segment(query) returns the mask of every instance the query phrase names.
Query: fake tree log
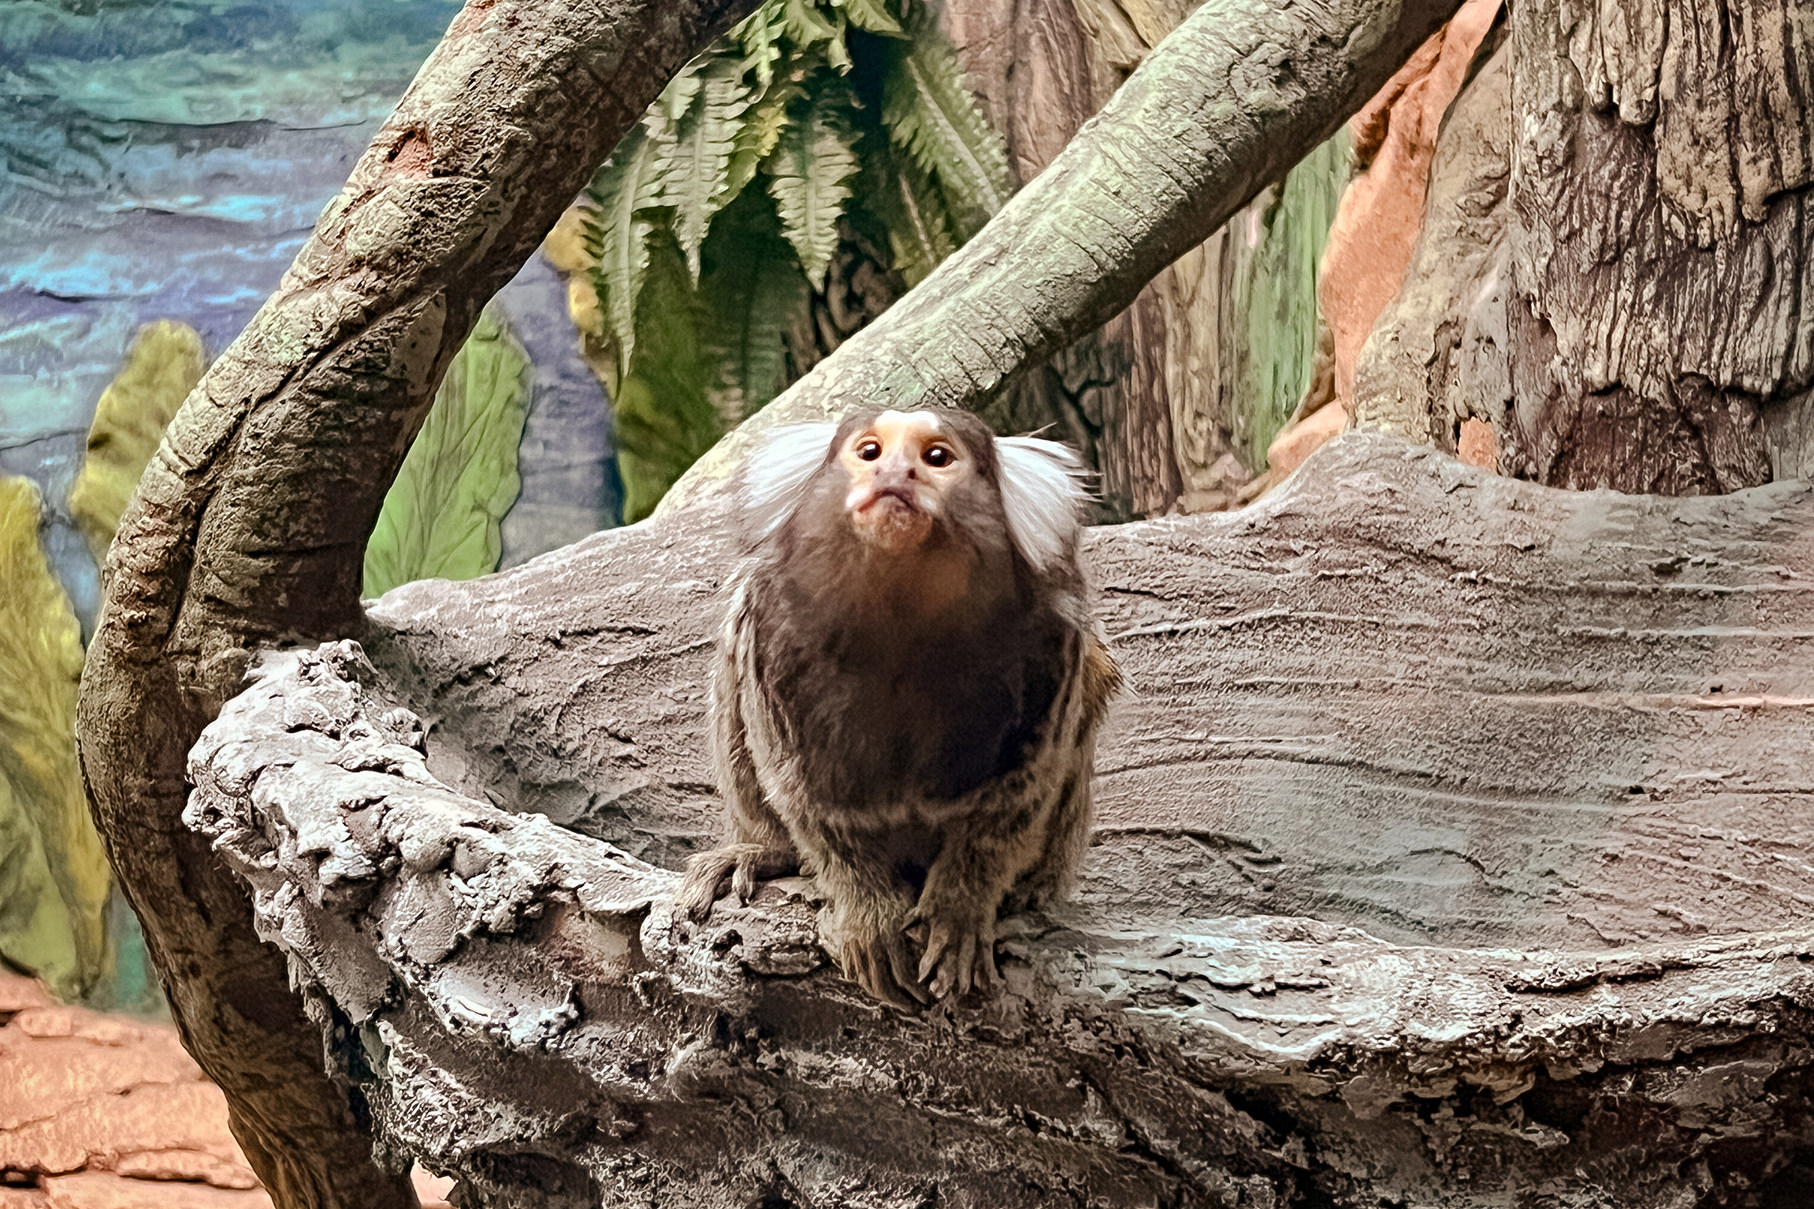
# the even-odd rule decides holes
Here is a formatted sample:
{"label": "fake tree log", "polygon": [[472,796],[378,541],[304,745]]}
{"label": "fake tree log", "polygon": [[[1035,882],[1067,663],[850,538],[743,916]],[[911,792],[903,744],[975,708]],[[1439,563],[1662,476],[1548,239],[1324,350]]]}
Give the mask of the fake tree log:
{"label": "fake tree log", "polygon": [[[82,757],[93,808],[123,886],[140,915],[186,1043],[228,1096],[236,1133],[280,1205],[404,1205],[408,1187],[368,1162],[363,1096],[318,1077],[318,1045],[273,953],[255,943],[246,895],[180,826],[186,750],[240,681],[252,647],[288,637],[327,638],[356,631],[362,547],[408,442],[484,301],[527,257],[600,159],[679,65],[750,3],[559,3],[471,0],[271,300],[184,405],[120,526],[78,712]],[[771,420],[881,397],[898,404],[971,402],[1113,314],[1168,260],[1198,240],[1328,133],[1455,9],[1455,0],[1325,0],[1280,7],[1261,0],[1206,5],[1164,45],[1086,135],[958,256],[772,408]],[[691,498],[711,494],[695,477]]]}
{"label": "fake tree log", "polygon": [[681,853],[709,839],[714,813],[703,746],[705,665],[731,555],[722,516],[710,505],[616,531],[480,582],[411,584],[379,601],[362,642],[271,653],[195,749],[188,816],[254,890],[260,932],[282,948],[328,1033],[330,1057],[365,1088],[381,1137],[462,1180],[478,1204],[524,1206],[1450,1206],[1640,1207],[1793,1203],[1814,1085],[1814,880],[1807,685],[1814,680],[1814,489],[1796,482],[1695,501],[1568,493],[1490,476],[1389,437],[1357,432],[1327,449],[1285,490],[1249,511],[1092,530],[1086,545],[1103,619],[1130,683],[1101,741],[1097,835],[1074,903],[1006,925],[1001,998],[908,1017],[878,1006],[837,976],[816,944],[810,882],[788,878],[703,926],[675,925],[664,904]]}
{"label": "fake tree log", "polygon": [[360,1100],[322,1075],[319,1036],[286,983],[282,961],[253,935],[248,897],[178,821],[186,795],[184,754],[238,683],[251,645],[290,636],[333,637],[358,625],[362,554],[384,496],[449,364],[490,296],[520,268],[597,164],[679,67],[754,0],[471,0],[389,119],[272,297],[183,405],[122,520],[108,564],[102,616],[90,648],[78,709],[79,750],[92,807],[119,881],[139,917],[185,1044],[227,1095],[234,1132],[278,1206],[381,1208],[416,1204],[405,1177],[373,1163]]}

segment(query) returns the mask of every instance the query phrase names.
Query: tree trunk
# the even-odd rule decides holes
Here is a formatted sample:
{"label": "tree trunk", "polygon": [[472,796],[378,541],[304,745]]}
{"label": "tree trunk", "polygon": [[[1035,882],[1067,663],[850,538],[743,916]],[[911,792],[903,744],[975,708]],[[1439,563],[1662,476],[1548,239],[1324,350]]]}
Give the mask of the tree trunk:
{"label": "tree trunk", "polygon": [[1814,254],[1807,236],[1814,185],[1814,29],[1805,6],[1773,0],[1721,0],[1687,7],[1626,0],[1585,7],[1557,0],[1513,4],[1510,43],[1458,103],[1437,158],[1424,234],[1403,294],[1378,327],[1357,371],[1357,412],[1365,422],[1453,448],[1460,421],[1473,416],[1495,425],[1500,470],[1553,485],[1681,494],[1719,492],[1808,472],[1814,437]]}
{"label": "tree trunk", "polygon": [[1132,689],[1114,705],[1099,751],[1098,828],[1077,895],[1053,916],[1003,920],[1002,995],[909,1017],[879,1006],[837,975],[817,944],[810,882],[786,878],[701,926],[674,923],[665,907],[679,861],[714,834],[702,686],[734,549],[722,499],[599,536],[529,566],[466,584],[410,584],[378,602],[364,643],[272,654],[195,750],[190,814],[255,890],[261,926],[342,1020],[331,1055],[367,1084],[381,1135],[460,1181],[484,1205],[1052,1209],[1164,1206],[1641,1209],[1797,1205],[1798,1159],[1814,1141],[1814,868],[1814,797],[1805,774],[1814,491],[1795,483],[1704,501],[1561,492],[1496,477],[1373,433],[1325,449],[1290,486],[1250,510],[1092,529],[1086,544],[1103,622]]}
{"label": "tree trunk", "polygon": [[456,20],[273,296],[182,407],[122,521],[109,563],[102,616],[90,649],[77,716],[83,769],[97,823],[125,892],[141,919],[185,1044],[228,1096],[234,1133],[280,1207],[414,1205],[407,1177],[371,1148],[363,1096],[322,1073],[320,1025],[332,1025],[332,1007],[316,1003],[313,1023],[290,985],[282,956],[256,938],[248,893],[179,822],[186,795],[184,756],[220,704],[238,688],[251,646],[290,637],[332,637],[358,628],[362,553],[385,493],[449,363],[489,297],[518,270],[595,167],[676,70],[754,0],[628,0],[605,7],[522,0],[475,0]]}

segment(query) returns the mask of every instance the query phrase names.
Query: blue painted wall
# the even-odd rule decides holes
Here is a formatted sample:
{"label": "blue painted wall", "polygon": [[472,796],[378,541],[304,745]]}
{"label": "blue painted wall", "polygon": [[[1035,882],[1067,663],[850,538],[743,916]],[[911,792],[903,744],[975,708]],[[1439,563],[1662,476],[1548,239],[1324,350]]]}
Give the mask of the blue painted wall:
{"label": "blue painted wall", "polygon": [[[135,328],[154,319],[177,319],[200,330],[211,356],[222,351],[273,288],[354,162],[459,7],[453,0],[0,0],[0,469],[38,480],[51,512],[45,545],[86,623],[92,623],[99,577],[62,504],[80,459],[95,401],[118,369]],[[523,496],[505,527],[505,563],[515,563],[615,521],[619,501],[604,394],[582,360],[558,275],[537,256],[500,299],[510,322],[536,362],[536,391],[522,449]]]}

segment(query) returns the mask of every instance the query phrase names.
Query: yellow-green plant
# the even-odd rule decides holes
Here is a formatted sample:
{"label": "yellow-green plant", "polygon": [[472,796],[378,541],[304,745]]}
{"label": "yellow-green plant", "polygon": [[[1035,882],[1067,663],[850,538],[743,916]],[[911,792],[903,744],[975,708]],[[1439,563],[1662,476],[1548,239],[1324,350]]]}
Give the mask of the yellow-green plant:
{"label": "yellow-green plant", "polygon": [[503,323],[487,312],[453,361],[422,429],[411,446],[385,502],[365,554],[363,592],[372,598],[402,583],[424,578],[468,579],[494,570],[500,557],[501,522],[520,490],[518,455],[529,401],[530,361]]}
{"label": "yellow-green plant", "polygon": [[92,988],[107,970],[106,919],[109,886],[106,860],[88,814],[77,763],[73,719],[83,656],[78,622],[39,545],[40,498],[29,479],[0,477],[0,956],[45,978],[60,995],[77,996]]}
{"label": "yellow-green plant", "polygon": [[124,510],[169,421],[204,372],[206,360],[201,338],[192,328],[174,321],[159,321],[143,327],[136,335],[122,370],[102,394],[90,430],[84,464],[70,492],[67,503],[97,561],[102,563]]}

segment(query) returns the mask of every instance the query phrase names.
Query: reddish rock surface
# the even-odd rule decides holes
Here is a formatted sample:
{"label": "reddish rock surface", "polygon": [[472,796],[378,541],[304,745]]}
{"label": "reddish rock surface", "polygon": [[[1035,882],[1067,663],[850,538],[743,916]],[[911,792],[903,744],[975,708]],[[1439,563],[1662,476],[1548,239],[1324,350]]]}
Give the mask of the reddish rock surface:
{"label": "reddish rock surface", "polygon": [[[271,1203],[229,1132],[225,1099],[182,1048],[172,1026],[56,1004],[35,981],[0,971],[0,1209],[270,1209]],[[447,1183],[418,1173],[417,1185],[426,1209],[444,1206]]]}
{"label": "reddish rock surface", "polygon": [[1422,223],[1427,182],[1442,118],[1463,84],[1471,62],[1499,12],[1501,0],[1468,0],[1446,28],[1424,45],[1349,124],[1356,158],[1362,165],[1342,197],[1327,241],[1319,287],[1319,305],[1334,338],[1336,401],[1351,412],[1356,358],[1382,311],[1398,292]]}

